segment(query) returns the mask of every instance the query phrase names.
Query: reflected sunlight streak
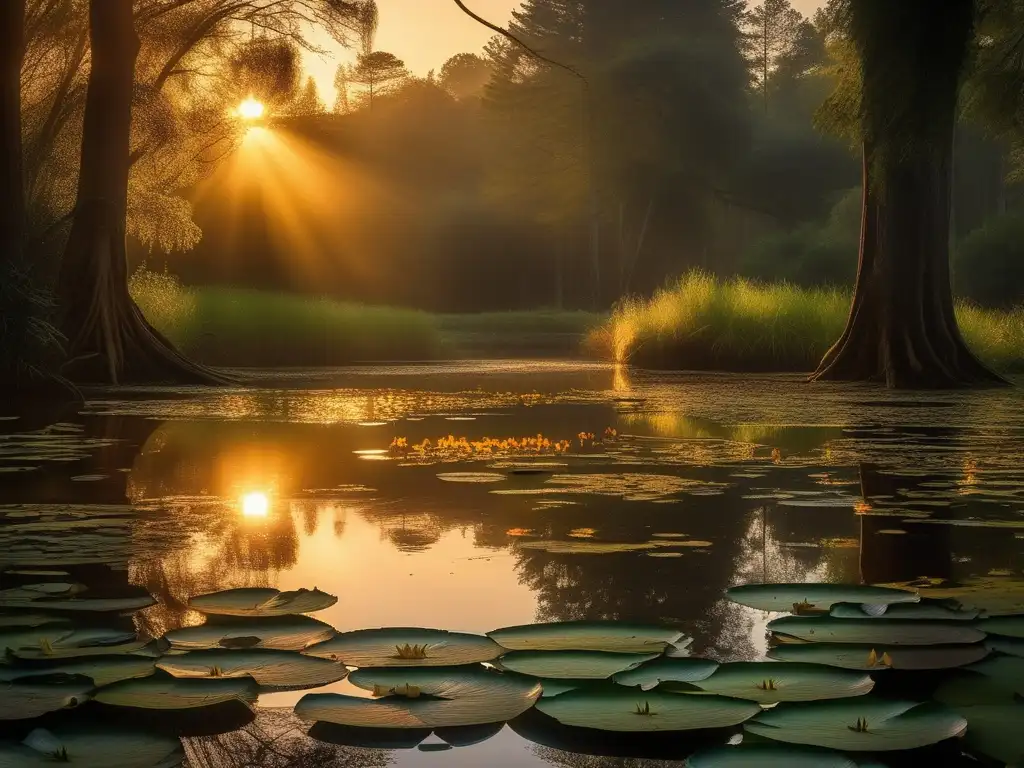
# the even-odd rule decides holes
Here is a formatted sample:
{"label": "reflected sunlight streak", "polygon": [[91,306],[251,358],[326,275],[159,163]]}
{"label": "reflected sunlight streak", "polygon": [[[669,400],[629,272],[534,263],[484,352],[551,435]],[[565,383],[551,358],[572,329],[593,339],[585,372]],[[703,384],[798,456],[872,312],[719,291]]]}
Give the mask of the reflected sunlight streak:
{"label": "reflected sunlight streak", "polygon": [[251,517],[264,518],[268,516],[270,504],[267,494],[262,492],[251,492],[246,494],[242,497],[241,504],[242,512],[245,517]]}

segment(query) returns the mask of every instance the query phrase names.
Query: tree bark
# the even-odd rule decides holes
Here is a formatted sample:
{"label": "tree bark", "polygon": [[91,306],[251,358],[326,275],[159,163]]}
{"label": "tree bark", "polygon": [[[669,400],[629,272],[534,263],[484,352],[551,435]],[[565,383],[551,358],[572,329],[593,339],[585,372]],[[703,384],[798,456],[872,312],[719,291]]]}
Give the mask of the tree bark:
{"label": "tree bark", "polygon": [[68,359],[64,372],[73,380],[86,383],[180,383],[201,384],[224,383],[227,379],[182,357],[164,337],[149,325],[129,294],[125,240],[132,97],[135,61],[140,47],[134,27],[131,0],[91,0],[89,8],[91,63],[84,120],[78,191],[71,230],[62,261],[57,293],[62,314],[62,328],[68,340]]}
{"label": "tree bark", "polygon": [[25,214],[21,129],[20,73],[24,49],[25,0],[5,0],[0,5],[0,94],[0,154],[3,165],[0,174],[0,265],[20,262],[24,236]]}

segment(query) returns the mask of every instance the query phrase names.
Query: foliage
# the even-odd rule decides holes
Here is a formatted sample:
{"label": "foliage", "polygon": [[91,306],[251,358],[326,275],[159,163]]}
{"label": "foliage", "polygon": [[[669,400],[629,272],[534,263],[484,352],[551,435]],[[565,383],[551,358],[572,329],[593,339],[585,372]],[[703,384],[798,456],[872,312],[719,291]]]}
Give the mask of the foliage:
{"label": "foliage", "polygon": [[[850,296],[846,291],[835,289],[803,289],[787,283],[758,283],[738,278],[724,282],[706,273],[691,272],[647,300],[629,299],[620,304],[604,327],[592,333],[587,343],[592,350],[612,359],[653,367],[696,370],[765,371],[801,371],[813,369],[844,328],[849,310]],[[1024,371],[1024,310],[1001,312],[960,304],[956,311],[961,330],[971,347],[988,363],[1003,371]]]}
{"label": "foliage", "polygon": [[320,97],[315,80],[311,77],[307,77],[306,82],[301,91],[292,104],[289,111],[293,116],[314,116],[326,113],[326,107]]}
{"label": "foliage", "polygon": [[458,99],[471,98],[481,96],[492,75],[490,62],[477,55],[469,53],[460,53],[450,58],[443,66],[440,73],[440,85]]}
{"label": "foliage", "polygon": [[359,54],[355,64],[347,68],[344,78],[345,84],[361,86],[362,90],[357,92],[355,97],[357,103],[373,110],[375,98],[386,95],[394,90],[409,74],[403,61],[393,54],[382,51],[373,51]]}
{"label": "foliage", "polygon": [[754,82],[762,97],[765,113],[769,108],[770,79],[783,60],[797,58],[793,55],[799,45],[805,45],[809,36],[802,16],[791,4],[789,0],[765,0],[744,15],[744,24],[746,35],[746,50]]}
{"label": "foliage", "polygon": [[991,217],[983,226],[968,234],[955,250],[953,261],[954,281],[957,295],[987,307],[1008,307],[1024,305],[1024,214],[1016,212]]}

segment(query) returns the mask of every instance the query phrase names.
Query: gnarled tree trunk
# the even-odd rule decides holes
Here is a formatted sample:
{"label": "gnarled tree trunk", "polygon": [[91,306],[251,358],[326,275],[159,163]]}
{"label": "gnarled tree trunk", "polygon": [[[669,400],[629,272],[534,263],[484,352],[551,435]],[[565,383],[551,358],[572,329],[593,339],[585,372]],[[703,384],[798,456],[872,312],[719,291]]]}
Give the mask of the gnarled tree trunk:
{"label": "gnarled tree trunk", "polygon": [[186,359],[148,323],[129,294],[125,240],[132,98],[135,62],[140,44],[133,25],[132,0],[90,0],[91,66],[84,119],[80,171],[73,223],[61,265],[58,294],[62,315],[62,328],[68,340],[68,361],[64,372],[74,381],[93,383],[223,383],[225,378]]}

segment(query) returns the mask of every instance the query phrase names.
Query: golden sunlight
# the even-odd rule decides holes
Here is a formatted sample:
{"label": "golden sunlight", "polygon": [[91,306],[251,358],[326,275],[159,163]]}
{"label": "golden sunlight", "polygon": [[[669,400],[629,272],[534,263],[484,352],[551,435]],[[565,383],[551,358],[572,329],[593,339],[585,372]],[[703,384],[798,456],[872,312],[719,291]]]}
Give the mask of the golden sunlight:
{"label": "golden sunlight", "polygon": [[240,117],[246,120],[257,120],[264,116],[265,109],[264,105],[259,101],[250,96],[247,100],[242,101],[237,110]]}
{"label": "golden sunlight", "polygon": [[241,506],[244,517],[267,517],[269,512],[269,500],[267,494],[260,492],[251,492],[242,496]]}

